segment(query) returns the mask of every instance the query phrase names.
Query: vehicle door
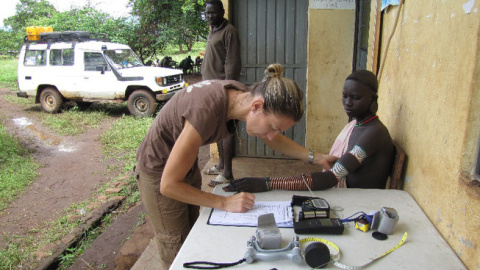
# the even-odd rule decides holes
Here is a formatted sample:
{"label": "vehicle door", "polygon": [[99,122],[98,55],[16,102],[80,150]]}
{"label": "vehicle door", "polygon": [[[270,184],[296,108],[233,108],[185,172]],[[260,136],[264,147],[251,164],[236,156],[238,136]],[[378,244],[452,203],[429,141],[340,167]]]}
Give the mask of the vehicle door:
{"label": "vehicle door", "polygon": [[83,97],[87,99],[110,99],[123,98],[125,87],[122,87],[106,61],[102,53],[101,52],[83,51],[81,53],[82,70],[80,70],[81,77],[78,83],[78,89]]}
{"label": "vehicle door", "polygon": [[73,46],[71,44],[62,43],[58,44],[52,44],[50,47],[48,57],[48,72],[44,75],[45,79],[48,84],[55,86],[59,91],[65,98],[70,99],[75,95],[76,91],[76,83],[79,79],[78,69],[76,68],[74,59],[75,53]]}

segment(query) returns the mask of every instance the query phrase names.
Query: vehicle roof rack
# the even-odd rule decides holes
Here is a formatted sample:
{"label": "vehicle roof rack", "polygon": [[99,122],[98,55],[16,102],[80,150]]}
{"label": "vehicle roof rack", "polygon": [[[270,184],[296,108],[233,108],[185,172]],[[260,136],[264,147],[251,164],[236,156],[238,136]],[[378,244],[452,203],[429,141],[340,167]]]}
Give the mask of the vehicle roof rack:
{"label": "vehicle roof rack", "polygon": [[92,33],[85,31],[61,31],[59,32],[43,32],[39,34],[39,40],[33,41],[29,40],[25,36],[25,43],[43,43],[64,42],[71,42],[94,41],[108,41],[106,34],[100,33]]}

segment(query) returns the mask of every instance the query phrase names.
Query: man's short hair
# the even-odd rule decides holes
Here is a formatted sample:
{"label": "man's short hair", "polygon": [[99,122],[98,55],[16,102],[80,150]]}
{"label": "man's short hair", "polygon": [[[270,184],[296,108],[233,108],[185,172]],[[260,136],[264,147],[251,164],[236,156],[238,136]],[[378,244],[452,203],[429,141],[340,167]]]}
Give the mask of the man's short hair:
{"label": "man's short hair", "polygon": [[221,11],[225,11],[224,9],[223,2],[219,0],[210,0],[206,2],[206,6],[207,4],[216,5]]}

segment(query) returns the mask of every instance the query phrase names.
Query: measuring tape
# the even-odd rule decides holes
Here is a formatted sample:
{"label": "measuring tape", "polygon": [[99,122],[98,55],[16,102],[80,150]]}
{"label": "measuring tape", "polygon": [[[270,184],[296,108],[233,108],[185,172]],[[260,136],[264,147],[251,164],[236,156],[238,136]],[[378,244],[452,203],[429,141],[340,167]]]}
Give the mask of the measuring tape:
{"label": "measuring tape", "polygon": [[[305,238],[300,240],[300,243],[311,242],[321,242],[330,246],[338,252],[335,254],[331,254],[331,263],[339,268],[349,270],[353,270],[362,269],[376,261],[381,258],[387,255],[397,249],[401,246],[403,245],[407,238],[407,232],[405,232],[400,242],[395,246],[381,255],[373,259],[369,262],[360,266],[349,266],[338,262],[340,258],[340,250],[337,245],[325,239],[313,237]],[[323,267],[323,265],[318,267],[316,268]]]}

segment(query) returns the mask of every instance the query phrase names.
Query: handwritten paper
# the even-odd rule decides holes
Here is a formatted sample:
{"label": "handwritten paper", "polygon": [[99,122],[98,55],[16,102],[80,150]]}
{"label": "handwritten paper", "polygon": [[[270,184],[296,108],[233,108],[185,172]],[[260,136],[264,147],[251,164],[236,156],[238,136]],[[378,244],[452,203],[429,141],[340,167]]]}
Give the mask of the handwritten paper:
{"label": "handwritten paper", "polygon": [[232,213],[216,209],[212,209],[209,219],[207,224],[213,225],[234,226],[256,227],[258,224],[258,216],[269,213],[273,213],[276,223],[278,227],[289,228],[293,228],[293,215],[290,201],[263,201],[259,202],[255,202],[254,208],[245,213]]}

